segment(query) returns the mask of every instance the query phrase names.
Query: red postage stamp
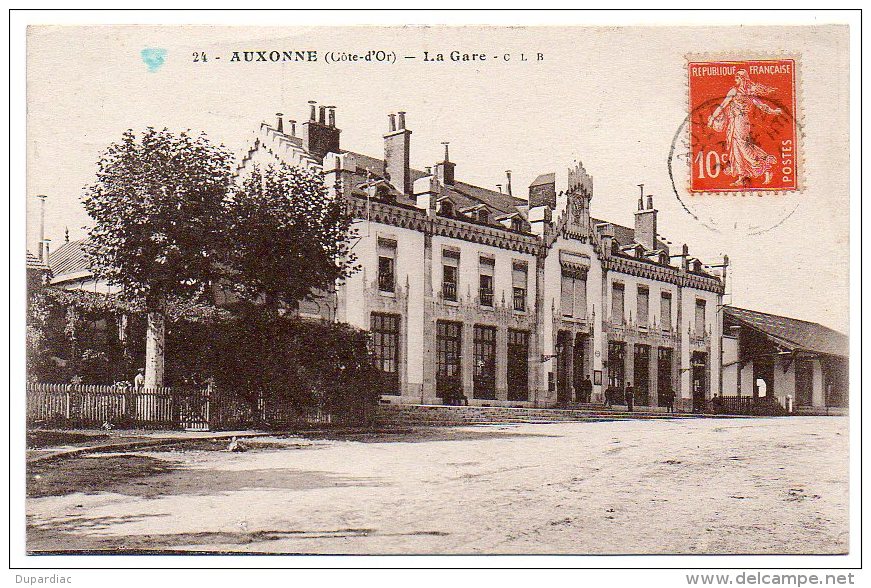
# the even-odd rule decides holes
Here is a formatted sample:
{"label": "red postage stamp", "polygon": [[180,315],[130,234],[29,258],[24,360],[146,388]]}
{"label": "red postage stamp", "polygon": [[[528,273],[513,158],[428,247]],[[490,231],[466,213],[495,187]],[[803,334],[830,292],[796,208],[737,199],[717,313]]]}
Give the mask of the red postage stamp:
{"label": "red postage stamp", "polygon": [[688,62],[690,122],[690,192],[697,193],[798,191],[798,155],[796,112],[796,64],[794,59],[770,60],[718,61],[692,61]]}

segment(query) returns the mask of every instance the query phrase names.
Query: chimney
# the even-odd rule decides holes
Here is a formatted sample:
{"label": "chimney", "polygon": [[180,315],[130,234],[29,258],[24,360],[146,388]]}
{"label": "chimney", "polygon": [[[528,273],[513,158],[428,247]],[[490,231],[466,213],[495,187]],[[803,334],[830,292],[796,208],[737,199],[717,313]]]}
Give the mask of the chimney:
{"label": "chimney", "polygon": [[455,180],[455,163],[451,162],[449,158],[449,142],[441,142],[445,149],[444,161],[436,164],[435,169],[436,175],[440,183],[444,185],[453,185]]}
{"label": "chimney", "polygon": [[404,194],[408,195],[412,194],[412,180],[410,170],[410,130],[405,129],[405,112],[398,112],[399,128],[396,128],[396,117],[393,113],[389,115],[389,131],[384,136],[384,152],[385,174],[392,185]]}
{"label": "chimney", "polygon": [[38,256],[41,261],[46,261],[47,256],[44,251],[45,247],[45,203],[48,195],[41,194],[36,197],[40,199],[40,218],[39,249]]}
{"label": "chimney", "polygon": [[278,132],[283,133],[283,113],[276,113],[277,121],[277,130]]}
{"label": "chimney", "polygon": [[509,196],[513,195],[512,191],[511,176],[511,170],[506,170],[507,183],[506,184],[506,191]]}
{"label": "chimney", "polygon": [[496,184],[496,186],[500,194],[503,193],[502,188],[502,184]]}
{"label": "chimney", "polygon": [[336,106],[328,106],[328,126],[332,128],[336,126]]}
{"label": "chimney", "polygon": [[296,122],[298,121],[292,120],[287,121],[290,125],[290,134],[292,137],[296,137]]}
{"label": "chimney", "polygon": [[611,252],[615,234],[614,227],[611,223],[601,223],[596,225],[595,229],[598,234],[602,244],[602,248],[606,256],[611,255]]}
{"label": "chimney", "polygon": [[528,187],[528,200],[530,208],[541,206],[546,206],[551,209],[555,209],[557,196],[556,191],[556,181],[554,173],[540,174]]}
{"label": "chimney", "polygon": [[[340,148],[340,136],[341,130],[335,127],[335,107],[321,106],[317,108],[314,100],[308,102],[310,106],[310,119],[304,123],[302,132],[303,146],[307,151],[321,163],[327,153],[338,153]],[[330,125],[327,124],[327,109],[330,109]]]}
{"label": "chimney", "polygon": [[685,242],[682,247],[681,260],[681,266],[686,272],[689,268],[689,250],[688,246]]}
{"label": "chimney", "polygon": [[639,209],[635,213],[635,232],[634,237],[636,242],[640,243],[647,250],[656,250],[657,221],[657,212],[652,206],[652,196],[648,195],[647,200],[650,208],[644,208],[644,184],[639,184],[641,192],[639,198]]}
{"label": "chimney", "polygon": [[51,239],[45,239],[44,242],[44,258],[43,260],[46,265],[48,265],[50,261],[50,245]]}
{"label": "chimney", "polygon": [[[65,243],[69,243],[69,231],[67,226],[65,226],[64,237],[64,241]],[[728,262],[728,258],[726,256],[726,263]]]}

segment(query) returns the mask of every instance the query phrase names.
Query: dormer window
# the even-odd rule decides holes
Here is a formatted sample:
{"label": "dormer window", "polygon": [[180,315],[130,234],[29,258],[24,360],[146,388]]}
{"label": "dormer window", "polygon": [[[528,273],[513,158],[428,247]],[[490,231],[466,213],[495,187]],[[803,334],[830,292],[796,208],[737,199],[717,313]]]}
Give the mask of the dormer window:
{"label": "dormer window", "polygon": [[488,223],[489,221],[489,213],[486,209],[482,208],[478,213],[478,221],[482,223]]}
{"label": "dormer window", "polygon": [[440,206],[440,210],[439,211],[441,215],[448,217],[454,217],[454,211],[452,203],[449,201],[443,201]]}
{"label": "dormer window", "polygon": [[389,187],[383,184],[378,186],[376,194],[376,198],[383,201],[390,202],[394,200],[393,195],[391,192]]}
{"label": "dormer window", "polygon": [[515,231],[523,231],[523,223],[522,219],[518,218],[515,218],[511,220],[511,229]]}

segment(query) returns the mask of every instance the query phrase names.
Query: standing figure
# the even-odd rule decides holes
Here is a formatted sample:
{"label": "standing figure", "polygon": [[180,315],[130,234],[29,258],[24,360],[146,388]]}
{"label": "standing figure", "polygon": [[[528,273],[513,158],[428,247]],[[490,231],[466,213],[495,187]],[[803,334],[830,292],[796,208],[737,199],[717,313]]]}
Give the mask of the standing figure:
{"label": "standing figure", "polygon": [[589,403],[591,399],[592,391],[592,383],[589,375],[586,375],[584,380],[580,383],[580,398],[579,400],[583,403]]}
{"label": "standing figure", "polygon": [[138,367],[137,374],[134,378],[134,387],[136,391],[140,391],[144,386],[144,369]]}
{"label": "standing figure", "polygon": [[753,139],[750,118],[751,108],[755,107],[767,114],[780,115],[782,110],[767,105],[758,97],[772,94],[775,89],[757,82],[752,82],[746,70],[742,69],[736,72],[735,87],[730,89],[720,105],[716,107],[708,119],[707,125],[719,133],[725,130],[726,152],[728,160],[725,173],[735,178],[734,186],[746,186],[751,179],[763,176],[763,184],[770,184],[772,177],[771,169],[777,162],[777,158],[765,152]]}
{"label": "standing figure", "polygon": [[631,383],[627,381],[625,389],[625,400],[628,412],[633,412],[634,398],[634,389]]}
{"label": "standing figure", "polygon": [[675,413],[674,404],[675,398],[675,394],[671,386],[668,386],[664,392],[663,397],[668,413]]}

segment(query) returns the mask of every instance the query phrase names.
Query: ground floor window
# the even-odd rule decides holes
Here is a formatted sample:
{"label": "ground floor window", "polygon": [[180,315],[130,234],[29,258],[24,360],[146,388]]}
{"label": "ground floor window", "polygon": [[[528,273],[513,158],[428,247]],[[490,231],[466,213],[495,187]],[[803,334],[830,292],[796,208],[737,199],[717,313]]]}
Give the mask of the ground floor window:
{"label": "ground floor window", "polygon": [[625,380],[625,367],[624,363],[625,357],[625,343],[621,342],[608,342],[608,387],[616,390],[621,394],[623,393]]}
{"label": "ground floor window", "polygon": [[[692,382],[693,398],[693,412],[700,412],[704,410],[706,405],[708,385],[707,378],[707,362],[708,360],[707,353],[699,352],[694,352],[691,357]],[[773,371],[772,373],[772,382],[773,380]]]}
{"label": "ground floor window", "polygon": [[475,325],[474,330],[474,388],[473,392],[474,398],[483,399],[495,399],[495,378],[496,368],[495,364],[496,338],[496,327],[490,326]]}
{"label": "ground floor window", "polygon": [[507,363],[508,401],[527,401],[529,397],[528,379],[529,373],[529,332],[509,329],[508,334]]}
{"label": "ground floor window", "polygon": [[437,321],[437,359],[436,392],[439,397],[459,395],[462,391],[461,370],[462,335],[462,323],[447,321]]}
{"label": "ground floor window", "polygon": [[382,394],[400,395],[399,377],[400,325],[400,316],[391,314],[371,313],[371,329],[373,340],[373,350],[376,360],[376,364],[382,375]]}
{"label": "ground floor window", "polygon": [[634,380],[633,384],[636,404],[646,406],[650,404],[650,346],[638,344],[634,346]]}
{"label": "ground floor window", "polygon": [[657,393],[659,406],[667,406],[672,399],[671,395],[675,392],[672,382],[673,356],[673,351],[671,348],[661,347],[658,348],[657,371]]}

